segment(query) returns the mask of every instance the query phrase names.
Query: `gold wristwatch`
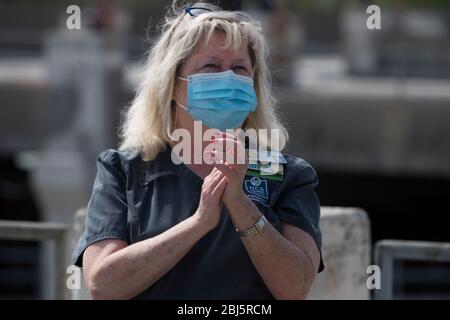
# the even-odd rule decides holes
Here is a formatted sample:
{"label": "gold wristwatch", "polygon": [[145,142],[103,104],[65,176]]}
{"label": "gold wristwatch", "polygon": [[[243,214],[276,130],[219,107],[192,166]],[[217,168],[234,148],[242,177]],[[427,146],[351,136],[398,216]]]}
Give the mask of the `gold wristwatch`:
{"label": "gold wristwatch", "polygon": [[268,222],[264,215],[262,215],[253,226],[247,229],[241,231],[237,229],[236,230],[240,236],[240,237],[244,237],[253,236],[259,233],[262,229]]}

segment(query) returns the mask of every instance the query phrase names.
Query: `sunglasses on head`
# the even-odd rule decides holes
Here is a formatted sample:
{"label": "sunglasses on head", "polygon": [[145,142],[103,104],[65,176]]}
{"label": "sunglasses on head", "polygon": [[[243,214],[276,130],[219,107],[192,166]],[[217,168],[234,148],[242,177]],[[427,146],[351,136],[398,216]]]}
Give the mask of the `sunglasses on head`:
{"label": "sunglasses on head", "polygon": [[207,8],[201,7],[188,7],[183,11],[193,17],[195,17],[203,13],[212,12],[212,10]]}

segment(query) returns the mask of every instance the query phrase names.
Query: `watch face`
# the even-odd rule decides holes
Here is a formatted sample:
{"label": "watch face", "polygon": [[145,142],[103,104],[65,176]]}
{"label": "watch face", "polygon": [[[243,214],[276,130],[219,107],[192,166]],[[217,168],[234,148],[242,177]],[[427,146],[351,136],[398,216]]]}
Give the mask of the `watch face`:
{"label": "watch face", "polygon": [[257,226],[259,230],[261,230],[263,226],[267,223],[267,221],[264,215],[263,215],[259,221],[258,220]]}
{"label": "watch face", "polygon": [[254,226],[249,228],[249,229],[242,231],[238,231],[240,236],[243,237],[248,236],[252,236],[260,232],[261,230],[267,222],[267,220],[263,214],[262,217],[258,219],[258,220]]}

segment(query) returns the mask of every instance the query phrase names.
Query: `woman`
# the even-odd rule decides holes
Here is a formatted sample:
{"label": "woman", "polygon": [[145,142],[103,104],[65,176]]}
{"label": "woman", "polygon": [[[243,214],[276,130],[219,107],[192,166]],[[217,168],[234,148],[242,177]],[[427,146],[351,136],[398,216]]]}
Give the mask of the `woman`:
{"label": "woman", "polygon": [[[274,111],[274,100],[271,94],[269,70],[266,65],[268,52],[265,40],[257,23],[242,13],[224,11],[210,4],[201,3],[182,8],[173,6],[143,68],[142,84],[126,115],[122,130],[123,141],[120,150],[106,150],[97,159],[98,172],[87,211],[86,228],[73,254],[74,263],[83,267],[87,287],[94,299],[305,299],[317,272],[323,269],[320,250],[321,236],[319,225],[320,205],[313,188],[317,185],[317,177],[313,168],[303,160],[285,154],[276,159],[281,168],[275,179],[261,174],[250,175],[248,158],[235,164],[228,161],[194,162],[195,155],[203,154],[210,142],[226,141],[233,147],[224,150],[236,155],[245,147],[243,141],[223,132],[224,129],[278,129],[280,148],[286,143],[287,136]],[[209,128],[217,128],[211,141],[192,145],[193,154],[183,151],[183,163],[176,165],[174,132],[182,130],[196,136],[195,121],[202,121],[201,134]],[[220,147],[209,154],[210,158],[223,154]],[[270,137],[257,142],[267,147]]]}

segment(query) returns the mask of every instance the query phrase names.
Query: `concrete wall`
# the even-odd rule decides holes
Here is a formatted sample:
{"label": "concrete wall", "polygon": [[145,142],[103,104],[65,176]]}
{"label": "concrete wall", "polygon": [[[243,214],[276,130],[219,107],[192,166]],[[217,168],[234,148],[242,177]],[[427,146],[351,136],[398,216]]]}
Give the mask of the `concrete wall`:
{"label": "concrete wall", "polygon": [[367,214],[364,210],[357,208],[322,207],[321,212],[322,250],[325,267],[324,271],[317,275],[314,285],[310,292],[308,299],[330,299],[334,300],[339,299],[369,299],[369,292],[366,285],[368,274],[366,274],[367,267],[371,264],[371,252],[370,223]]}

